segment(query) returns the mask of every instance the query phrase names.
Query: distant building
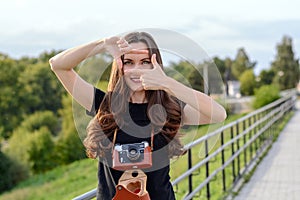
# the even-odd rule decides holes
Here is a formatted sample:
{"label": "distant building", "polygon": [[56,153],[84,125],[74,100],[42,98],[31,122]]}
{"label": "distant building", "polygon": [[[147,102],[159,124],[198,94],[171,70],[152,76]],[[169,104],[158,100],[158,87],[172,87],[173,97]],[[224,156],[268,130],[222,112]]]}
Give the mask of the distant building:
{"label": "distant building", "polygon": [[240,82],[238,81],[228,81],[228,96],[230,97],[239,98],[241,97],[240,88]]}

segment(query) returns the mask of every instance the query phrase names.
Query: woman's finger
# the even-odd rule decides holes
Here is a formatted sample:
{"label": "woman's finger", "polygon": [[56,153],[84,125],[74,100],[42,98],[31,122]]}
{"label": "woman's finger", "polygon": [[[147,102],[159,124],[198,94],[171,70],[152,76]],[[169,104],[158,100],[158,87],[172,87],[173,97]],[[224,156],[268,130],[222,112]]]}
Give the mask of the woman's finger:
{"label": "woman's finger", "polygon": [[129,46],[125,46],[127,47],[120,48],[120,50],[123,54],[127,53],[131,51],[131,47]]}
{"label": "woman's finger", "polygon": [[128,42],[123,38],[119,38],[119,41],[118,39],[117,44],[121,44],[126,43]]}
{"label": "woman's finger", "polygon": [[145,50],[139,49],[132,49],[128,52],[126,53],[129,54],[149,54],[149,51],[144,49]]}
{"label": "woman's finger", "polygon": [[156,54],[153,54],[151,58],[152,66],[153,64],[153,69],[157,68],[158,65],[159,67],[159,65],[156,59]]}
{"label": "woman's finger", "polygon": [[127,43],[121,43],[117,45],[119,46],[117,47],[122,48],[129,47],[129,44]]}
{"label": "woman's finger", "polygon": [[120,57],[116,59],[117,65],[119,69],[122,69],[123,67],[122,59]]}

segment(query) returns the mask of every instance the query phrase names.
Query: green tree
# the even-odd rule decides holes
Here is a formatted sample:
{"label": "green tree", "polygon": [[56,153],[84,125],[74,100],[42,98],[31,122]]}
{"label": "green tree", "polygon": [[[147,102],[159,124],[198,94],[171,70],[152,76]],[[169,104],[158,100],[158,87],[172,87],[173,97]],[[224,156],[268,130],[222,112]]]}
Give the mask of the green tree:
{"label": "green tree", "polygon": [[275,72],[271,69],[267,70],[262,70],[259,75],[258,78],[259,87],[264,85],[268,85],[272,84],[275,73],[273,73]]}
{"label": "green tree", "polygon": [[[221,93],[226,92],[224,93],[228,94],[228,83],[227,83],[230,79],[230,66],[228,66],[229,63],[227,59],[230,59],[228,58],[227,58],[223,60],[217,57],[214,57],[213,59],[214,63],[216,66],[218,70],[218,74],[217,73],[213,73],[214,75],[218,75],[218,76],[219,80],[220,78],[222,79],[216,82],[218,82],[222,81],[222,83],[215,86],[215,89],[218,89],[218,92],[216,93]],[[212,80],[210,80],[210,85],[212,81],[213,84],[215,82]],[[217,78],[218,77],[214,78],[217,79]],[[225,91],[222,90],[224,89]]]}
{"label": "green tree", "polygon": [[32,114],[25,118],[25,119],[21,124],[20,128],[21,128],[29,132],[32,132],[39,129],[44,126],[45,126],[48,128],[52,135],[57,135],[58,132],[60,128],[59,126],[59,122],[57,116],[51,111],[45,110],[47,111],[38,111]]}
{"label": "green tree", "polygon": [[53,154],[54,146],[54,144],[51,133],[47,127],[45,126],[44,126],[34,132],[28,145],[29,145],[28,152],[28,161],[30,165],[31,170],[35,173],[37,173],[44,172],[53,168],[57,166],[57,162]]}
{"label": "green tree", "polygon": [[282,90],[293,88],[295,87],[299,80],[299,60],[295,59],[294,56],[293,48],[292,43],[292,38],[288,37],[289,36],[284,36],[281,42],[277,46],[277,54],[274,61],[272,62],[271,67],[274,72],[275,75],[273,81],[274,84],[278,85],[279,89]]}
{"label": "green tree", "polygon": [[235,78],[233,78],[232,72],[231,67],[232,69],[232,60],[230,58],[226,58],[224,61],[225,69],[224,76],[224,80],[223,78],[225,85],[225,93],[228,97],[229,95],[229,87],[228,82],[231,80],[235,80]]}
{"label": "green tree", "polygon": [[[182,76],[184,77],[188,77],[188,76],[195,67],[193,64],[187,61],[180,61],[177,63],[174,62],[169,65]],[[176,78],[175,76],[174,78]]]}
{"label": "green tree", "polygon": [[243,72],[247,70],[255,68],[256,62],[251,62],[244,48],[239,48],[236,56],[234,61],[233,62],[231,67],[231,71],[233,76],[232,78],[236,79],[234,80],[239,80]]}
{"label": "green tree", "polygon": [[50,110],[56,113],[58,109],[61,108],[61,95],[65,92],[61,86],[61,85],[55,76],[51,71],[49,67],[48,63],[39,62],[39,63],[32,65],[28,65],[22,74],[19,76],[18,81],[22,89],[19,94],[21,101],[19,106],[26,114],[30,114],[42,110]]}
{"label": "green tree", "polygon": [[213,61],[218,69],[221,76],[223,80],[226,80],[226,71],[227,67],[226,65],[226,61],[221,59],[216,56],[213,58]]}
{"label": "green tree", "polygon": [[[169,76],[182,83],[187,86],[191,87],[192,83],[191,84],[191,80],[189,77],[191,72],[195,71],[195,65],[187,61],[179,61],[178,63],[172,62],[171,62],[169,66],[164,68],[165,73]],[[199,74],[198,71],[197,73]]]}
{"label": "green tree", "polygon": [[[199,70],[200,69],[194,68],[192,68],[190,72],[187,77],[188,77],[189,83],[191,84],[190,86],[195,89],[199,91],[205,92],[204,91],[204,85],[203,72],[203,68]],[[207,85],[206,87],[208,87]]]}
{"label": "green tree", "polygon": [[62,119],[62,129],[59,135],[55,148],[55,156],[59,164],[65,164],[73,162],[73,161],[81,159],[86,158],[85,152],[85,148],[77,132],[74,121],[73,116],[72,103],[72,99],[69,95],[65,95],[63,98],[63,107],[59,112]]}
{"label": "green tree", "polygon": [[11,134],[13,129],[21,123],[23,115],[20,105],[19,93],[21,89],[18,83],[18,78],[23,72],[25,67],[24,67],[23,63],[19,63],[14,60],[3,54],[0,54],[0,89],[1,93],[0,98],[0,133],[0,137],[8,138]]}
{"label": "green tree", "polygon": [[249,96],[254,94],[254,90],[256,86],[256,81],[254,73],[252,69],[251,69],[244,71],[242,75],[240,77],[240,90],[242,95],[246,95]]}
{"label": "green tree", "polygon": [[[32,146],[31,144],[34,139],[35,141],[35,133],[39,133],[40,131],[45,132],[43,129],[47,128],[48,132],[52,135],[55,135],[55,132],[51,132],[56,130],[58,126],[58,121],[56,116],[50,111],[40,111],[28,116],[21,124],[19,127],[14,130],[12,135],[8,141],[8,146],[5,150],[5,153],[9,156],[19,161],[22,165],[28,169],[30,169],[31,165],[30,163],[33,161],[28,152],[30,152]],[[51,154],[52,149],[49,149],[49,154]]]}
{"label": "green tree", "polygon": [[81,63],[76,67],[76,71],[78,72],[83,79],[92,84],[96,85],[98,82],[103,81],[109,81],[110,73],[112,65],[112,58],[104,54],[100,54],[89,58]]}

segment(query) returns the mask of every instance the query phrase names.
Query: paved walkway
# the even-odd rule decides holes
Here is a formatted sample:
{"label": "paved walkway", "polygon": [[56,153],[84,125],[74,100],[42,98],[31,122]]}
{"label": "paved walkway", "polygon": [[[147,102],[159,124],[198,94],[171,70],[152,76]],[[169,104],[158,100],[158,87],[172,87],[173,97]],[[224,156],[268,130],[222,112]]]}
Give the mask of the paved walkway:
{"label": "paved walkway", "polygon": [[235,200],[300,200],[300,103],[298,100],[297,105],[297,111],[278,138],[276,142],[275,142],[267,155],[258,166],[255,171],[249,182],[246,183]]}

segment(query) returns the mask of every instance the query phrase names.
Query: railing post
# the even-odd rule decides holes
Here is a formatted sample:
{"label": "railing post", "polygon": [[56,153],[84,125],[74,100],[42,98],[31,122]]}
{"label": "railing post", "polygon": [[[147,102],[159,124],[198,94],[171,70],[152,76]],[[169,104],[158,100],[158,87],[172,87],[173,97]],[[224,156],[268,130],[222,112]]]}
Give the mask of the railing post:
{"label": "railing post", "polygon": [[[274,125],[276,126],[277,122],[275,122],[268,130],[265,134],[265,136],[263,133],[263,137],[264,141],[268,141],[273,140],[274,132],[273,133]],[[273,114],[269,119],[269,121],[272,121],[274,117]]]}
{"label": "railing post", "polygon": [[[250,156],[251,160],[250,158],[251,161],[253,157],[253,146],[252,148],[253,144],[254,143],[250,143],[250,147],[249,148],[250,152]],[[252,130],[250,130],[249,136],[249,140],[253,139],[252,138]],[[249,128],[252,124],[251,121],[251,116],[248,121]]]}
{"label": "railing post", "polygon": [[[225,168],[223,168],[222,171],[222,178],[223,190],[225,193],[226,189],[226,177]],[[225,152],[223,148],[222,147],[221,155],[222,163],[222,167],[224,166],[225,162]],[[222,130],[221,135],[221,146],[225,145],[224,144],[224,133]]]}
{"label": "railing post", "polygon": [[[206,138],[205,143],[205,157],[208,157],[209,152],[208,147],[208,141]],[[210,198],[210,182],[208,182],[206,186],[207,190],[207,199],[209,200]],[[206,178],[208,178],[210,174],[209,173],[209,161],[207,161],[206,164]]]}
{"label": "railing post", "polygon": [[[263,139],[267,131],[265,131],[265,132],[259,135],[259,149],[261,147],[263,143]],[[267,110],[263,112],[264,114],[265,115],[260,118],[263,118],[265,116],[269,115],[268,114]],[[269,118],[268,120],[265,121],[268,122]]]}
{"label": "railing post", "polygon": [[[247,163],[247,149],[248,148],[244,149],[244,167],[246,168],[248,164]],[[246,121],[247,120],[243,120],[243,131],[245,131],[246,127],[246,123],[245,125]],[[246,139],[246,135],[248,134],[244,134],[243,139],[244,141],[244,145],[246,145],[247,140]]]}
{"label": "railing post", "polygon": [[[190,147],[188,150],[188,169],[191,169],[192,167],[192,151]],[[190,174],[188,178],[188,184],[189,192],[190,194],[193,190],[193,186],[192,179],[193,174]]]}
{"label": "railing post", "polygon": [[[257,153],[258,147],[257,143],[257,139],[256,138],[254,142],[255,152],[255,156]],[[260,123],[259,126],[254,128],[254,135],[256,135],[257,131],[257,129],[260,129],[261,127]],[[256,115],[253,116],[254,118],[253,124],[255,124],[257,120],[256,119]],[[260,118],[259,116],[260,116],[258,113],[258,121]]]}
{"label": "railing post", "polygon": [[[237,172],[239,178],[240,176],[240,154],[238,154],[237,159]],[[239,134],[239,123],[237,123],[236,126],[236,132],[237,130],[236,136],[240,135]],[[240,139],[237,139],[237,152],[240,148],[240,144],[239,143]]]}
{"label": "railing post", "polygon": [[[232,168],[233,182],[237,181],[236,180],[235,169],[235,159],[233,159],[232,164]],[[234,133],[233,126],[231,126],[230,129],[231,140],[233,140],[234,136]],[[235,152],[234,147],[234,141],[231,145],[231,156],[233,156]]]}

